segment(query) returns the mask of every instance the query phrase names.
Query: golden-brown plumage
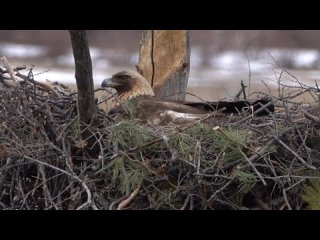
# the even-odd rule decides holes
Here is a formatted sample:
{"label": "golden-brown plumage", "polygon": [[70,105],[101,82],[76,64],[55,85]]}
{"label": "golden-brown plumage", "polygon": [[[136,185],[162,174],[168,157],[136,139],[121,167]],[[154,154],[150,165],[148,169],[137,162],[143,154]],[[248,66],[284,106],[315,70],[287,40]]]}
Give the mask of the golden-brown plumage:
{"label": "golden-brown plumage", "polygon": [[117,90],[117,101],[122,102],[127,101],[137,96],[142,95],[154,96],[155,95],[150,85],[146,79],[141,75],[137,72],[132,70],[125,70],[127,71],[122,71],[113,75],[111,78],[105,79],[102,83],[102,87],[109,87],[113,88]]}
{"label": "golden-brown plumage", "polygon": [[[112,109],[110,113],[117,112],[123,112],[123,108],[119,104],[124,103],[130,100],[134,99],[134,103],[135,107],[134,111],[136,116],[143,119],[157,123],[165,121],[166,123],[177,119],[182,120],[198,119],[209,112],[207,111],[186,105],[185,105],[178,101],[173,101],[156,98],[154,93],[150,85],[146,79],[136,71],[128,70],[114,74],[111,78],[105,79],[102,83],[101,87],[110,87],[116,89],[117,95],[116,103],[117,107]],[[182,114],[188,114],[186,115],[180,115]]]}
{"label": "golden-brown plumage", "polygon": [[[268,103],[264,100],[260,100],[257,104],[256,102],[252,104],[247,101],[209,103],[199,102],[184,102],[171,100],[167,100],[156,98],[151,86],[145,78],[137,72],[132,70],[127,70],[114,74],[111,78],[105,79],[102,83],[101,87],[110,87],[116,89],[118,95],[116,101],[118,104],[109,113],[120,112],[127,112],[123,107],[123,103],[132,102],[131,107],[134,107],[133,111],[129,110],[135,113],[135,116],[145,120],[158,123],[160,122],[165,123],[174,121],[179,123],[191,121],[202,118],[207,114],[214,110],[224,108],[223,112],[230,113],[238,113],[244,108],[251,106],[256,110],[260,108],[262,103],[262,105]],[[273,111],[273,104],[269,110]],[[260,106],[253,106],[258,104],[259,102]],[[264,115],[268,113],[267,111]]]}

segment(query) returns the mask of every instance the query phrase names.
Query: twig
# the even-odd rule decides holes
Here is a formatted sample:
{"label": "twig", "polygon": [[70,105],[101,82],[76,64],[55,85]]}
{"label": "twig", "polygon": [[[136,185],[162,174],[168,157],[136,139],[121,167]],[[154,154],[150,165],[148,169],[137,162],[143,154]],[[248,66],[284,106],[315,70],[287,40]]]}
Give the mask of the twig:
{"label": "twig", "polygon": [[244,100],[248,99],[247,98],[245,90],[246,86],[244,84],[242,79],[241,82],[241,86]]}
{"label": "twig", "polygon": [[52,165],[38,160],[27,156],[22,156],[26,159],[30,160],[34,162],[36,162],[43,165],[53,169],[57,171],[61,172],[77,180],[77,178],[70,173],[64,170],[59,168]]}
{"label": "twig", "polygon": [[237,174],[240,169],[241,168],[237,168],[236,171],[233,172],[232,175],[231,179],[223,186],[219,189],[214,192],[209,198],[206,202],[209,203],[217,194],[221,192],[225,189],[230,185],[237,175]]}
{"label": "twig", "polygon": [[41,174],[43,179],[43,183],[42,184],[45,195],[45,200],[46,208],[48,208],[48,199],[50,202],[55,208],[57,211],[58,207],[57,206],[52,199],[47,183],[48,180],[47,180],[43,165],[39,165],[39,170]]}
{"label": "twig", "polygon": [[6,57],[4,56],[3,56],[0,58],[4,66],[7,70],[11,78],[14,82],[17,82],[17,80],[13,69],[9,63]]}
{"label": "twig", "polygon": [[256,168],[252,162],[250,160],[243,152],[240,148],[239,150],[244,157],[245,159],[253,169],[254,171],[260,179],[264,186],[267,186],[267,184],[263,178],[260,173]]}
{"label": "twig", "polygon": [[249,87],[248,90],[248,95],[250,95],[251,91],[251,74],[252,76],[251,69],[250,60],[248,54],[246,54],[247,58],[249,73],[249,80],[248,78],[249,85],[248,83]]}
{"label": "twig", "polygon": [[181,210],[185,210],[192,196],[190,193],[186,198],[183,205],[180,209]]}
{"label": "twig", "polygon": [[286,191],[284,188],[283,191],[282,191],[285,202],[289,210],[292,210],[292,208],[289,202],[287,196]]}
{"label": "twig", "polygon": [[[264,105],[252,114],[256,115],[265,110],[270,106],[274,104],[273,103],[270,99],[270,103],[269,101],[268,103]],[[238,125],[245,122],[253,117],[251,116],[253,115],[250,115],[248,116],[244,118],[243,118],[237,122],[230,124],[233,125]]]}
{"label": "twig", "polygon": [[51,200],[50,192],[48,190],[46,182],[47,182],[46,177],[44,172],[44,168],[43,165],[39,165],[39,172],[41,173],[43,180],[43,184],[42,184],[44,192],[45,207],[48,208],[48,196]]}
{"label": "twig", "polygon": [[270,148],[273,144],[275,140],[273,139],[271,139],[271,140],[267,142],[264,146],[260,148],[256,154],[252,155],[248,160],[251,162],[253,162],[259,159],[260,158],[266,153],[270,150]]}
{"label": "twig", "polygon": [[292,154],[304,165],[308,168],[312,170],[316,170],[317,168],[311,165],[306,162],[295,152],[282,141],[277,137],[275,136],[273,136],[275,140],[279,143],[284,147]]}
{"label": "twig", "polygon": [[125,195],[120,198],[112,202],[109,207],[109,210],[114,210],[114,205],[115,205],[120,202],[126,199],[127,197],[128,199],[128,195]]}
{"label": "twig", "polygon": [[127,199],[123,200],[118,206],[116,210],[122,210],[126,207],[127,207],[130,202],[138,195],[140,188],[140,186],[134,190]]}
{"label": "twig", "polygon": [[[17,72],[21,70],[25,70],[26,68],[26,66],[19,66],[12,69],[14,70],[12,71]],[[3,73],[8,73],[8,70],[5,70],[1,71],[0,69],[0,73],[5,74]]]}
{"label": "twig", "polygon": [[65,161],[67,166],[72,174],[73,177],[78,181],[79,181],[85,190],[87,194],[87,202],[84,203],[75,210],[80,210],[85,208],[90,205],[94,208],[93,209],[97,210],[97,208],[93,202],[92,199],[92,195],[90,190],[85,182],[85,181],[82,180],[76,175],[71,166],[72,165],[72,161],[70,155],[70,147],[66,142],[65,138],[64,136],[62,143],[63,149],[66,155],[66,157]]}
{"label": "twig", "polygon": [[78,181],[84,188],[87,193],[88,197],[88,198],[87,202],[83,204],[79,207],[78,206],[77,210],[80,210],[87,206],[91,204],[91,193],[88,187],[85,182],[80,179],[77,175],[74,175],[64,170],[47,163],[39,161],[39,160],[26,156],[23,157],[25,158],[38,163],[53,169],[55,170],[63,173]]}
{"label": "twig", "polygon": [[[197,175],[198,174],[200,173],[201,161],[201,144],[198,140],[197,143],[195,147],[195,152],[194,157],[195,161],[197,159]],[[198,156],[198,158],[197,158],[196,157],[196,153]]]}
{"label": "twig", "polygon": [[316,123],[320,124],[320,118],[317,117],[309,113],[303,109],[302,110],[302,111],[305,117],[310,120]]}
{"label": "twig", "polygon": [[29,204],[28,203],[27,198],[24,192],[24,190],[21,183],[21,178],[18,177],[18,188],[20,191],[21,195],[23,199],[23,201],[20,208],[21,210],[24,205],[25,205],[28,210],[30,210]]}
{"label": "twig", "polygon": [[59,97],[59,94],[53,89],[54,88],[44,83],[39,82],[32,79],[18,72],[17,73],[16,75],[21,78],[38,86],[44,91],[50,93],[52,93],[54,96]]}
{"label": "twig", "polygon": [[10,168],[13,164],[14,162],[9,156],[9,159],[8,157],[5,165],[1,167],[0,172],[0,199],[2,194],[3,185],[8,175],[8,171],[6,171],[6,168]]}
{"label": "twig", "polygon": [[318,100],[317,98],[319,105],[320,103],[320,89],[316,80],[315,79],[316,90],[316,94],[317,92]]}

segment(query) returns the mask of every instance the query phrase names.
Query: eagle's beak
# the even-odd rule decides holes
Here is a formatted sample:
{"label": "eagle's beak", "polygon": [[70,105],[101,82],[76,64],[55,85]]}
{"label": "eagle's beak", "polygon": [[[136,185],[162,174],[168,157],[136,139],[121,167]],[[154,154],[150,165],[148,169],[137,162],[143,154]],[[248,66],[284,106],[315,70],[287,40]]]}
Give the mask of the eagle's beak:
{"label": "eagle's beak", "polygon": [[121,85],[112,81],[112,78],[107,78],[105,79],[104,79],[101,85],[101,87],[112,87],[110,88],[116,87]]}

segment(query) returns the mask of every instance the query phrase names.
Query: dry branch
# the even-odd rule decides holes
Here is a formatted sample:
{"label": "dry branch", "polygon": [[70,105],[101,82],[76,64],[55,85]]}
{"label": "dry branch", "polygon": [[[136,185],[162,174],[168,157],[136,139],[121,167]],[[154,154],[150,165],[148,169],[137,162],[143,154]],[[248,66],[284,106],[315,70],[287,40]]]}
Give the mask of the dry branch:
{"label": "dry branch", "polygon": [[118,205],[117,210],[122,210],[127,207],[134,198],[138,195],[140,188],[139,186],[138,188],[137,188],[132,192],[128,198],[124,200]]}
{"label": "dry branch", "polygon": [[3,55],[0,59],[2,62],[4,66],[7,70],[11,78],[14,82],[17,82],[17,80],[13,69],[9,63],[6,57],[4,56]]}
{"label": "dry branch", "polygon": [[320,118],[317,117],[313,115],[302,109],[302,111],[305,117],[310,120],[318,124],[320,124]]}

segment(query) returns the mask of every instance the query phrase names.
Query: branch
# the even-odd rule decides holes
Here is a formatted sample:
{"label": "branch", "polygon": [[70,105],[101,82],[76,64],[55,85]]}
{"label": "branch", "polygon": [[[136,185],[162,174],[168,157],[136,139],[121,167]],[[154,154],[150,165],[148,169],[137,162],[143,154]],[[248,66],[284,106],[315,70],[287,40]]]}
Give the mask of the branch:
{"label": "branch", "polygon": [[122,210],[126,207],[127,207],[130,202],[136,197],[139,192],[140,188],[140,186],[134,190],[127,199],[124,200],[118,205],[117,210]]}
{"label": "branch", "polygon": [[6,57],[4,56],[3,55],[0,59],[2,62],[4,66],[7,70],[10,76],[14,82],[17,82],[17,80],[13,69],[9,63]]}
{"label": "branch", "polygon": [[44,91],[50,93],[51,93],[57,97],[60,95],[50,86],[44,83],[39,82],[32,79],[18,72],[17,73],[16,75],[24,80],[34,84],[38,86]]}
{"label": "branch", "polygon": [[308,168],[312,170],[316,170],[317,168],[311,165],[306,162],[295,152],[288,146],[282,141],[277,137],[275,136],[273,136],[276,141],[281,145],[284,147],[291,153],[304,165]]}
{"label": "branch", "polygon": [[302,111],[305,117],[310,120],[316,123],[320,124],[320,119],[317,117],[313,115],[302,109]]}

